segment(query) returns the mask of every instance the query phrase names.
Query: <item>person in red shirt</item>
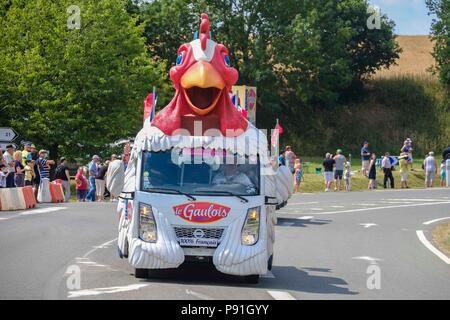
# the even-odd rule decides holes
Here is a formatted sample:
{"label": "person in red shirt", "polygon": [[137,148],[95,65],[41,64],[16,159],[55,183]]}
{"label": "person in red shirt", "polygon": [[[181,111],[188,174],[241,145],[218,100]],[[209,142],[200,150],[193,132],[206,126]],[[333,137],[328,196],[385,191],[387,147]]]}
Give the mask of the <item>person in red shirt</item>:
{"label": "person in red shirt", "polygon": [[80,166],[75,177],[76,185],[76,193],[77,201],[80,202],[85,202],[86,197],[88,192],[88,186],[87,179],[85,175],[85,168]]}

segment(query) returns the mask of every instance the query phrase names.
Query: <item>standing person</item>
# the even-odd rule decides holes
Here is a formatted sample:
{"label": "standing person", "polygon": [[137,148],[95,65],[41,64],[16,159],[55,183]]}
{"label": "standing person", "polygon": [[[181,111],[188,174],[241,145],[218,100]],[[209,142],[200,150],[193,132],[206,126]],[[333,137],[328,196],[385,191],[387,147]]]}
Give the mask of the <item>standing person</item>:
{"label": "standing person", "polygon": [[61,156],[60,161],[60,165],[56,168],[55,177],[57,179],[61,180],[61,183],[65,193],[65,202],[69,202],[70,200],[71,193],[70,186],[70,174],[68,166],[68,162],[66,158]]}
{"label": "standing person", "polygon": [[367,177],[369,172],[370,156],[371,154],[369,149],[369,145],[368,141],[366,141],[363,143],[363,147],[361,149],[362,170],[363,175]]}
{"label": "standing person", "polygon": [[324,171],[325,185],[325,192],[329,192],[333,179],[333,168],[335,164],[335,161],[330,153],[327,153],[323,162]]}
{"label": "standing person", "polygon": [[6,188],[14,188],[15,186],[14,179],[15,165],[14,156],[13,158],[14,153],[14,149],[13,145],[6,145],[6,150],[3,154],[3,161],[7,168],[6,183]]}
{"label": "standing person", "polygon": [[31,149],[32,150],[31,152],[33,163],[34,163],[33,166],[34,175],[33,180],[34,194],[36,199],[37,199],[40,185],[41,179],[40,181],[40,176],[38,164],[39,154],[34,144],[32,144]]}
{"label": "standing person", "polygon": [[342,150],[338,149],[334,158],[335,164],[335,170],[334,174],[335,184],[335,191],[340,191],[343,177],[345,163],[347,162],[346,157],[342,154]]}
{"label": "standing person", "polygon": [[278,158],[279,166],[286,166],[285,151],[281,151],[279,156]]}
{"label": "standing person", "polygon": [[294,178],[295,176],[294,192],[300,192],[300,185],[302,180],[304,181],[302,166],[300,159],[296,159],[295,161],[295,165],[294,167],[295,169]]}
{"label": "standing person", "polygon": [[17,150],[14,154],[14,163],[15,161],[14,168],[14,182],[16,187],[23,187],[24,185],[24,175],[25,169],[24,171],[24,166],[22,163],[22,152]]}
{"label": "standing person", "polygon": [[55,164],[53,160],[47,160],[48,152],[43,149],[39,151],[39,157],[37,161],[38,163],[38,168],[40,179],[40,184],[39,189],[38,198],[37,198],[39,202],[47,202],[51,201],[50,188],[49,190],[50,176],[50,166],[53,166]]}
{"label": "standing person", "polygon": [[395,188],[394,183],[394,178],[392,173],[393,167],[391,161],[389,152],[386,152],[385,155],[382,160],[381,165],[384,174],[383,185],[385,190],[387,187],[387,182],[389,179],[390,185],[390,186],[393,190]]}
{"label": "standing person", "polygon": [[424,161],[425,179],[425,186],[430,188],[434,186],[434,183],[435,175],[437,172],[437,162],[434,157],[434,152],[430,151],[428,155],[425,159]]}
{"label": "standing person", "polygon": [[6,181],[7,171],[7,167],[4,163],[0,163],[0,188],[6,188]]}
{"label": "standing person", "polygon": [[24,143],[24,150],[22,152],[22,164],[24,167],[26,163],[24,162],[27,160],[31,160],[31,155],[32,147],[31,149],[32,143],[27,141],[27,142]]}
{"label": "standing person", "polygon": [[104,200],[105,184],[105,179],[107,170],[110,162],[106,160],[106,163],[98,169],[98,173],[95,177],[96,195],[98,200],[98,202],[102,202]]}
{"label": "standing person", "polygon": [[345,173],[346,187],[346,191],[351,191],[351,174],[352,176],[351,169],[351,165],[350,161],[347,161],[345,165],[345,169],[346,169]]}
{"label": "standing person", "polygon": [[440,167],[440,185],[441,187],[445,187],[446,179],[446,160],[444,159],[442,159]]}
{"label": "standing person", "polygon": [[88,193],[88,181],[85,175],[85,168],[83,167],[79,167],[77,173],[75,177],[76,187],[76,193],[77,201],[80,202],[85,202],[87,193]]}
{"label": "standing person", "polygon": [[408,183],[408,172],[409,168],[408,167],[408,163],[407,158],[408,160],[408,154],[406,153],[401,153],[400,157],[399,158],[400,171],[401,185],[402,188],[409,188]]}
{"label": "standing person", "polygon": [[294,170],[295,160],[297,158],[294,152],[292,151],[291,146],[286,146],[285,151],[285,161],[286,167],[287,165],[290,170],[292,174],[294,174]]}
{"label": "standing person", "polygon": [[90,188],[86,198],[88,201],[95,202],[96,191],[95,178],[98,173],[98,164],[100,160],[100,158],[98,155],[94,155],[91,162],[90,162],[88,166],[89,178]]}
{"label": "standing person", "polygon": [[24,185],[27,186],[32,186],[33,184],[33,179],[35,175],[34,170],[34,161],[32,160],[26,159],[25,162],[24,173],[25,171],[24,178],[25,176],[25,181]]}
{"label": "standing person", "polygon": [[369,181],[368,188],[370,190],[376,189],[376,154],[374,153],[372,153],[370,157],[369,168],[369,172],[368,177]]}
{"label": "standing person", "polygon": [[411,171],[413,168],[412,163],[413,165],[412,150],[413,150],[412,145],[412,140],[409,138],[407,138],[404,142],[403,146],[400,151],[402,152],[400,153],[406,153],[408,156],[407,160],[410,166],[411,166]]}

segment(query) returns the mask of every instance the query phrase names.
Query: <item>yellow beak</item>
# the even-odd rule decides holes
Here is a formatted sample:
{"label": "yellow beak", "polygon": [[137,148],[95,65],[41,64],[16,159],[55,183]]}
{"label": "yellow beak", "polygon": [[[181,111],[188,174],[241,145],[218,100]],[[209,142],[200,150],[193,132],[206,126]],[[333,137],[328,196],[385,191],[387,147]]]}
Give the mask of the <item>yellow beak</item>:
{"label": "yellow beak", "polygon": [[181,78],[181,84],[184,89],[188,89],[193,87],[197,87],[204,88],[214,87],[221,90],[226,86],[221,76],[211,64],[203,61],[199,61],[189,68]]}

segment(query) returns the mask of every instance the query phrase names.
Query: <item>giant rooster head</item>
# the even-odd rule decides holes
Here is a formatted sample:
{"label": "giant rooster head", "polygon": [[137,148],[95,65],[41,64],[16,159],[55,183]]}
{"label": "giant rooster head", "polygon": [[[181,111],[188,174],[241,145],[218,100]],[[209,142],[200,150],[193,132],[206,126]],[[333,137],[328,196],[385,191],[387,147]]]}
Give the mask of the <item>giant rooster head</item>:
{"label": "giant rooster head", "polygon": [[176,65],[170,69],[170,77],[174,85],[176,92],[174,97],[170,103],[156,115],[152,125],[157,127],[167,135],[171,135],[178,129],[186,129],[194,136],[193,127],[195,122],[202,124],[202,134],[209,129],[217,129],[225,136],[235,136],[244,132],[247,128],[248,122],[234,106],[231,101],[229,94],[231,88],[236,82],[238,78],[238,71],[231,66],[227,48],[223,44],[218,44],[210,39],[210,22],[207,14],[203,13],[201,17],[200,29],[198,34],[198,38],[189,43],[184,44],[180,46],[176,60]]}

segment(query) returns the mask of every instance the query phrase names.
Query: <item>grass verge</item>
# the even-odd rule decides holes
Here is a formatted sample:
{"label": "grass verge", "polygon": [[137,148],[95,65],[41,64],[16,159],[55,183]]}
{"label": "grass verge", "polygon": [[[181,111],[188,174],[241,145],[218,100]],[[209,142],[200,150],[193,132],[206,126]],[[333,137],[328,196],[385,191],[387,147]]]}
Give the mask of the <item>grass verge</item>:
{"label": "grass verge", "polygon": [[450,223],[444,223],[439,225],[433,230],[432,234],[433,240],[437,245],[440,250],[445,254],[450,257]]}

